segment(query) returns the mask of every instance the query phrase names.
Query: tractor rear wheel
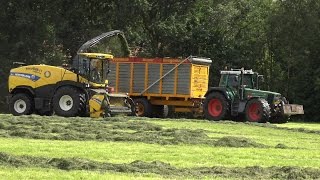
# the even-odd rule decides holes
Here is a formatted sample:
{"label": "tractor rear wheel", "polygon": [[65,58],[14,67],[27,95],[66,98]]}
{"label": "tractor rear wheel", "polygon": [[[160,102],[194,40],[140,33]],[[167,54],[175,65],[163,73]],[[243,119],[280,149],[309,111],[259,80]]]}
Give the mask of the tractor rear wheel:
{"label": "tractor rear wheel", "polygon": [[9,107],[10,112],[15,116],[26,115],[32,114],[33,108],[33,103],[32,99],[28,94],[22,93],[17,93],[19,94],[15,94],[10,100]]}
{"label": "tractor rear wheel", "polygon": [[134,102],[136,106],[136,112],[138,116],[152,117],[152,108],[153,110],[152,106],[148,100],[144,98],[137,98],[139,99],[134,99]]}
{"label": "tractor rear wheel", "polygon": [[245,112],[247,121],[252,122],[258,122],[263,123],[268,121],[271,113],[269,104],[268,103],[265,99],[257,98],[251,100],[247,103]]}
{"label": "tractor rear wheel", "polygon": [[204,102],[204,114],[207,119],[212,120],[219,120],[223,119],[228,115],[229,111],[229,104],[226,99],[221,93],[217,92],[213,92],[207,96]]}
{"label": "tractor rear wheel", "polygon": [[69,117],[74,117],[79,115],[79,110],[84,109],[84,108],[81,102],[80,95],[79,91],[76,88],[68,86],[66,86],[58,89],[53,97],[53,108],[56,114],[60,116]]}

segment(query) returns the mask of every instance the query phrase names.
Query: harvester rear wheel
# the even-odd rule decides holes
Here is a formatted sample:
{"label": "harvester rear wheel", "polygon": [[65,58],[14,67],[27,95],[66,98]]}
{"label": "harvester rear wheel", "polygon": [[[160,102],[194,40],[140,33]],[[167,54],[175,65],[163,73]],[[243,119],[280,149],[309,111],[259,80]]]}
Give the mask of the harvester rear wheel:
{"label": "harvester rear wheel", "polygon": [[251,100],[247,103],[245,112],[246,116],[246,119],[250,122],[258,122],[263,123],[268,121],[270,116],[271,110],[270,112],[270,107],[268,103],[265,99],[256,98]]}
{"label": "harvester rear wheel", "polygon": [[56,114],[60,116],[69,117],[74,117],[79,115],[79,110],[83,108],[80,107],[81,105],[79,93],[77,89],[73,87],[65,86],[66,87],[62,87],[57,90],[53,98],[53,108]]}
{"label": "harvester rear wheel", "polygon": [[33,102],[31,98],[28,94],[23,93],[19,93],[17,94],[16,94],[10,99],[9,108],[10,111],[14,116],[27,115],[31,114],[33,110]]}
{"label": "harvester rear wheel", "polygon": [[229,105],[226,99],[222,94],[217,92],[213,92],[207,96],[204,102],[204,114],[207,119],[212,120],[219,120],[223,119],[228,115],[229,109]]}
{"label": "harvester rear wheel", "polygon": [[136,112],[138,116],[140,116],[151,117],[152,115],[152,106],[148,100],[144,98],[137,98],[139,99],[134,99],[134,102],[136,106]]}

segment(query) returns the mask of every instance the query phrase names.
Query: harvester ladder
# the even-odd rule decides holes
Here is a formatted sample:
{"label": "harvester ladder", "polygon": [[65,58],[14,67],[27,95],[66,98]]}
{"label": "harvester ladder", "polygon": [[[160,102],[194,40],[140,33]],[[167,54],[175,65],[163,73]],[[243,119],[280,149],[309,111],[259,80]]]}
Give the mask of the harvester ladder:
{"label": "harvester ladder", "polygon": [[193,57],[191,56],[190,56],[186,58],[173,68],[166,73],[161,77],[149,86],[140,93],[140,95],[141,95],[147,91],[161,80],[177,68],[182,64],[191,58]]}

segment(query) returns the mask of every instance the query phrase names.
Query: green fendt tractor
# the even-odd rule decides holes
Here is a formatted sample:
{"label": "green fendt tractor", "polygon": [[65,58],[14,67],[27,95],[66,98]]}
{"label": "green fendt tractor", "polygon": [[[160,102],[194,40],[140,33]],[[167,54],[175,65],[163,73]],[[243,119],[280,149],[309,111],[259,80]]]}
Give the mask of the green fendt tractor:
{"label": "green fendt tractor", "polygon": [[204,102],[204,113],[207,119],[212,120],[217,120],[226,119],[239,116],[240,115],[245,115],[247,121],[254,122],[270,122],[281,123],[286,122],[291,115],[304,114],[303,105],[289,104],[285,97],[284,97],[279,93],[267,91],[263,91],[259,89],[259,83],[263,78],[263,76],[251,70],[238,69],[234,70],[232,69],[227,71],[221,71],[221,77],[219,87],[213,87],[209,88],[205,96],[206,98]]}

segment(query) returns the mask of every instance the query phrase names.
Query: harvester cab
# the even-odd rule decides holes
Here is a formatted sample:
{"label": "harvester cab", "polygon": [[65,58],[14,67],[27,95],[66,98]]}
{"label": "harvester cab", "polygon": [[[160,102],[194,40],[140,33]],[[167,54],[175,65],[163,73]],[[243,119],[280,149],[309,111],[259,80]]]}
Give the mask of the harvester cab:
{"label": "harvester cab", "polygon": [[303,107],[302,105],[293,104],[289,104],[285,97],[283,97],[280,93],[260,90],[260,83],[264,77],[251,70],[237,69],[232,69],[230,70],[221,71],[221,76],[219,84],[219,87],[211,87],[206,94],[206,97],[204,105],[205,116],[209,119],[214,120],[218,120],[230,117],[236,117],[241,114],[245,115],[246,119],[251,122],[267,122],[267,121],[280,123],[281,122],[286,122],[290,115],[304,114]]}
{"label": "harvester cab", "polygon": [[[13,115],[23,115],[35,113],[42,115],[50,115],[54,112],[60,116],[68,117],[81,116],[100,117],[114,115],[117,113],[135,115],[135,106],[132,100],[125,94],[111,94],[108,90],[108,83],[107,76],[109,72],[109,61],[113,59],[113,55],[102,52],[94,48],[102,39],[111,38],[122,33],[119,30],[101,34],[101,35],[90,40],[81,46],[73,60],[73,64],[70,68],[45,65],[32,65],[22,66],[11,69],[8,83],[9,87],[9,92],[8,101],[10,110]],[[89,51],[95,50],[94,53]]]}

